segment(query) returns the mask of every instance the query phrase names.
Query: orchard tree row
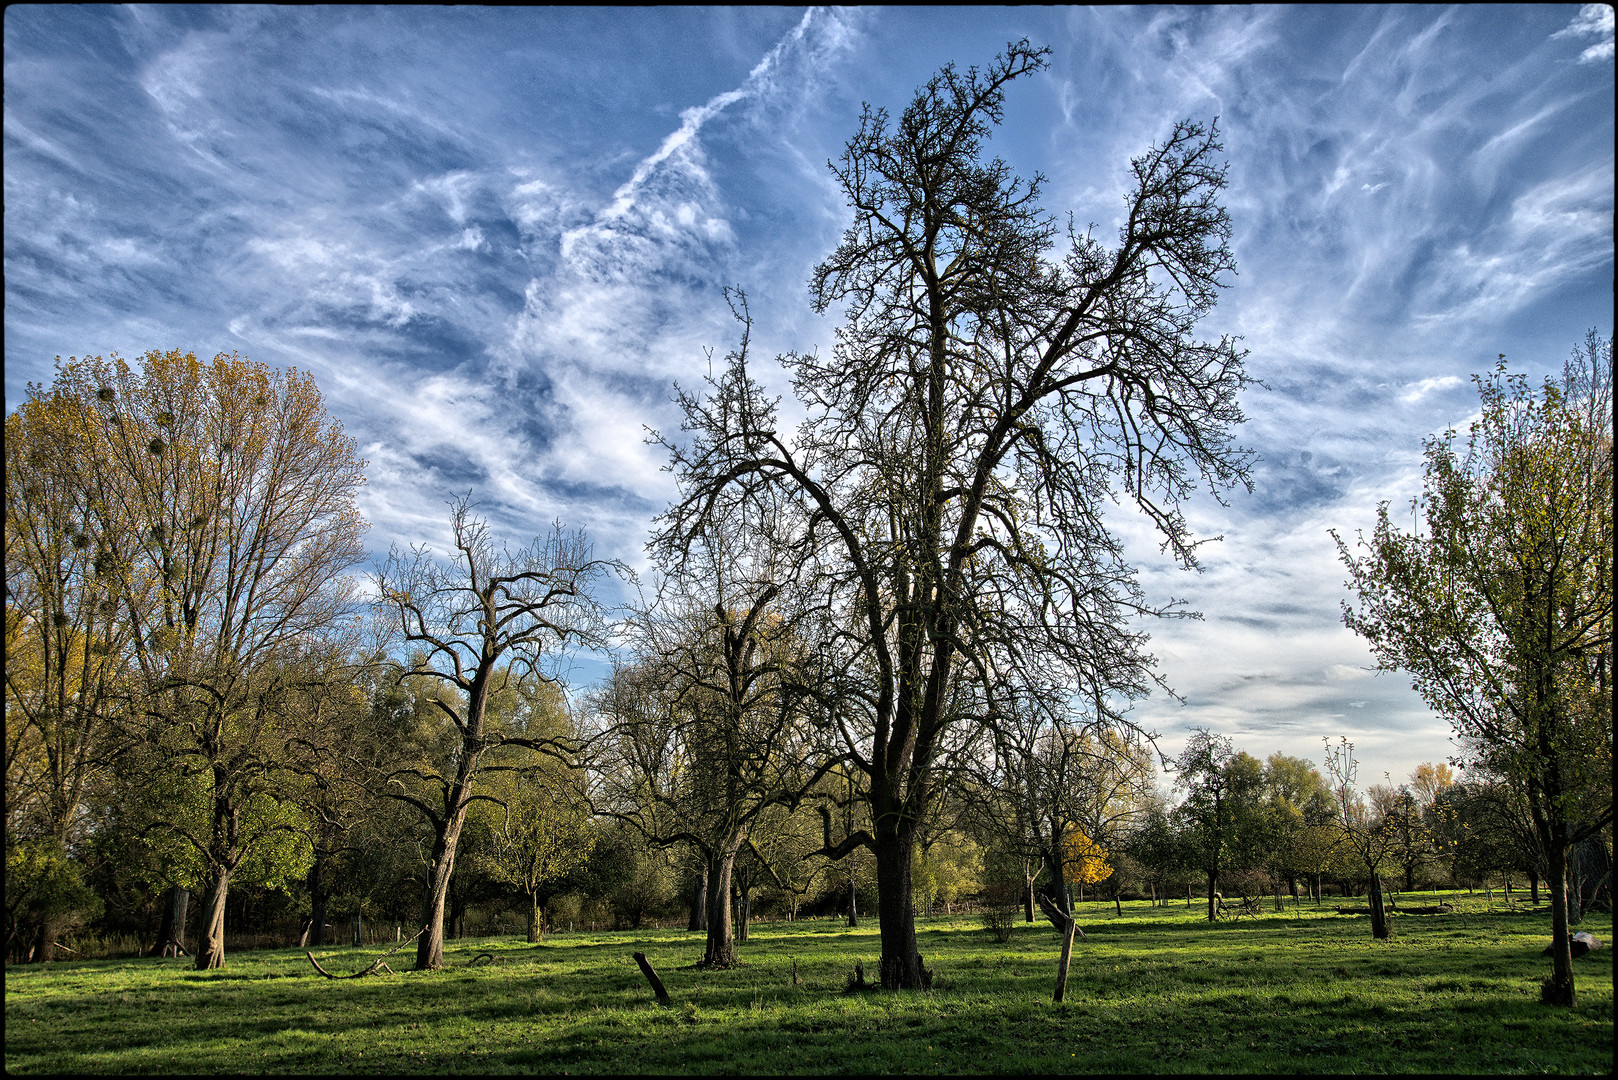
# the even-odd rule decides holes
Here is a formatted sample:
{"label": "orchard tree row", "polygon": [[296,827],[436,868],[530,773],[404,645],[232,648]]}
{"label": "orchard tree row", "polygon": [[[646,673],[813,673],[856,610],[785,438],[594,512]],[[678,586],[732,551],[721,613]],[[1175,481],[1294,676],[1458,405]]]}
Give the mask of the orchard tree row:
{"label": "orchard tree row", "polygon": [[[703,387],[677,389],[681,431],[661,434],[677,490],[648,543],[654,571],[625,609],[607,609],[607,578],[631,576],[561,524],[520,547],[494,537],[467,495],[451,503],[448,550],[394,549],[363,579],[362,463],[307,377],[228,357],[149,353],[140,364],[71,358],[6,421],[7,846],[10,934],[48,957],[59,919],[106,903],[86,881],[199,893],[203,911],[197,966],[220,964],[232,884],[302,889],[317,940],[333,895],[351,903],[361,886],[419,897],[418,969],[441,966],[444,936],[478,876],[524,896],[533,936],[562,890],[604,896],[606,879],[684,862],[712,968],[735,962],[732,894],[793,896],[874,879],[882,987],[914,990],[931,982],[915,941],[916,904],[948,866],[987,888],[1012,865],[1025,902],[1073,939],[1071,884],[1122,883],[1126,857],[1152,876],[1196,871],[1216,913],[1221,876],[1261,869],[1278,878],[1320,877],[1325,851],[1351,851],[1381,912],[1381,875],[1432,834],[1435,800],[1361,795],[1346,743],[1326,754],[1327,778],[1291,758],[1260,764],[1206,731],[1173,763],[1185,801],[1171,812],[1154,792],[1155,738],[1131,721],[1131,704],[1165,682],[1147,649],[1146,620],[1195,614],[1146,595],[1104,513],[1117,503],[1143,516],[1179,567],[1198,567],[1186,500],[1249,486],[1252,455],[1233,441],[1249,379],[1236,341],[1197,335],[1233,267],[1218,127],[1185,120],[1133,161],[1113,243],[1042,208],[1043,177],[1020,178],[985,150],[1012,82],[1045,66],[1045,52],[1020,41],[982,70],[944,67],[897,118],[867,106],[833,173],[853,213],[850,228],[809,280],[813,306],[843,316],[832,352],[780,355],[804,421],[789,430],[750,367],[751,317],[742,291],[728,292],[740,341]],[[1551,885],[1566,998],[1567,851],[1611,826],[1611,349],[1592,337],[1587,363],[1542,397],[1496,389],[1464,461],[1444,441],[1430,448],[1430,530],[1408,541],[1383,520],[1363,561],[1343,549],[1364,605],[1345,617],[1469,739],[1468,766],[1532,821],[1515,850]],[[616,666],[601,686],[562,691],[563,658],[575,649],[607,650]]]}

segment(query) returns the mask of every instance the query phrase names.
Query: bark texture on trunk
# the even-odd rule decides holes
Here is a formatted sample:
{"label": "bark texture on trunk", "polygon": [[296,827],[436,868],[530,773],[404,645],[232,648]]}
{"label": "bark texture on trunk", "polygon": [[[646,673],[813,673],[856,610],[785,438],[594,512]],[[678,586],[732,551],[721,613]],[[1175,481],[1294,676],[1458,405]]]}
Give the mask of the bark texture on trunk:
{"label": "bark texture on trunk", "polygon": [[543,940],[544,928],[544,913],[537,894],[528,894],[527,942],[538,943]]}
{"label": "bark texture on trunk", "polygon": [[1207,871],[1208,902],[1207,921],[1216,921],[1219,899],[1217,889],[1218,875],[1217,871]]}
{"label": "bark texture on trunk", "polygon": [[446,908],[458,837],[465,814],[464,805],[458,814],[452,815],[440,831],[435,843],[434,858],[431,866],[428,890],[424,900],[423,922],[428,928],[418,941],[416,970],[439,970],[442,966]]}
{"label": "bark texture on trunk", "polygon": [[1053,999],[1054,1003],[1061,1003],[1064,999],[1076,928],[1076,919],[1069,915],[1063,935],[1063,941],[1060,956],[1056,983]]}
{"label": "bark texture on trunk", "polygon": [[36,924],[34,938],[29,953],[31,962],[52,962],[55,958],[55,940],[61,920],[57,917],[46,917]]}
{"label": "bark texture on trunk", "polygon": [[1547,1003],[1572,1008],[1576,1003],[1574,977],[1572,968],[1571,935],[1568,914],[1568,895],[1566,850],[1558,844],[1552,844],[1547,852],[1547,875],[1550,888],[1553,939],[1552,944],[1553,969],[1551,978],[1543,989],[1542,996]]}
{"label": "bark texture on trunk", "polygon": [[876,863],[878,886],[878,913],[881,943],[880,982],[883,989],[924,989],[925,985],[916,940],[911,882],[913,830],[889,825],[876,831]]}
{"label": "bark texture on trunk", "polygon": [[708,929],[702,967],[721,970],[733,966],[736,960],[730,901],[731,883],[735,857],[735,846],[717,855],[707,873],[708,883],[707,907],[708,915]]}
{"label": "bark texture on trunk", "polygon": [[1372,871],[1368,892],[1373,937],[1379,940],[1386,940],[1391,936],[1389,923],[1380,876],[1377,872]]}
{"label": "bark texture on trunk", "polygon": [[202,922],[195,959],[195,970],[210,970],[222,966],[224,955],[225,910],[231,874],[228,869],[218,868],[204,895],[204,904]]}

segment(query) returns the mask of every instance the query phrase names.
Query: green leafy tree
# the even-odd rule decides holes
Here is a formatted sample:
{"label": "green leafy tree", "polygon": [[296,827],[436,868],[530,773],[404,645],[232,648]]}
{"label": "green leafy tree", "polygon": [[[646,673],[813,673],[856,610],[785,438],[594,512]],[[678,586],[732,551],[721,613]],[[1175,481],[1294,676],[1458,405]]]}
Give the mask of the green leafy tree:
{"label": "green leafy tree", "polygon": [[1226,870],[1249,870],[1262,859],[1263,823],[1261,803],[1263,775],[1262,764],[1246,753],[1235,751],[1228,737],[1197,728],[1176,762],[1178,785],[1186,790],[1186,798],[1176,811],[1195,866],[1205,875],[1208,894],[1208,921],[1217,919],[1219,877]]}
{"label": "green leafy tree", "polygon": [[[232,881],[245,866],[263,866],[272,853],[298,857],[282,834],[298,826],[281,802],[295,749],[328,719],[313,702],[341,667],[355,622],[349,569],[365,555],[360,542],[367,527],[354,505],[364,466],[308,376],[221,354],[208,361],[173,350],[146,353],[136,368],[119,358],[73,358],[58,365],[51,393],[58,403],[71,403],[81,422],[72,478],[84,516],[71,535],[73,548],[88,553],[98,612],[124,628],[131,677],[113,716],[126,781],[140,775],[160,787],[178,785],[188,797],[171,815],[154,814],[149,824],[190,846],[202,863],[203,931],[195,957],[198,968],[217,967],[223,959],[225,902]],[[86,623],[87,646],[101,637]],[[283,869],[264,869],[266,880],[278,879]]]}
{"label": "green leafy tree", "polygon": [[[542,942],[551,901],[573,887],[593,848],[595,834],[589,829],[590,811],[582,769],[557,758],[541,758],[530,763],[493,771],[484,789],[492,801],[478,803],[476,812],[486,824],[490,839],[479,861],[480,868],[496,881],[515,887],[526,903],[528,941]],[[494,723],[518,734],[568,740],[574,737],[561,693],[553,684],[530,681],[506,694],[530,698],[530,707],[510,719],[494,716]],[[498,702],[491,705],[491,713],[498,713]]]}
{"label": "green leafy tree", "polygon": [[1552,893],[1553,968],[1545,1000],[1568,1006],[1575,1004],[1566,881],[1570,849],[1612,822],[1613,454],[1611,406],[1612,344],[1592,331],[1556,381],[1547,379],[1536,394],[1523,376],[1508,374],[1503,358],[1489,378],[1478,377],[1481,417],[1472,426],[1463,452],[1453,430],[1426,442],[1423,494],[1413,505],[1415,528],[1408,533],[1395,526],[1384,503],[1361,557],[1336,538],[1357,605],[1344,604],[1344,622],[1369,642],[1383,668],[1405,670],[1430,707],[1450,721],[1465,749],[1465,763],[1500,778],[1522,794]]}
{"label": "green leafy tree", "polygon": [[1298,876],[1317,873],[1322,853],[1318,830],[1333,818],[1333,802],[1331,792],[1323,777],[1309,761],[1276,752],[1266,759],[1263,775],[1263,790],[1267,856],[1265,862],[1272,875],[1287,882],[1295,903],[1298,895],[1296,880]]}

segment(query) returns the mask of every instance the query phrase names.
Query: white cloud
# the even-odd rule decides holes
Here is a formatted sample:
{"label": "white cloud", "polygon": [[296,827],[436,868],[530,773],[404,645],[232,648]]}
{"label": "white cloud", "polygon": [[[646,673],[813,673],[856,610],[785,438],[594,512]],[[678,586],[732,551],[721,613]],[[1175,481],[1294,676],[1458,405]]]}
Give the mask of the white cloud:
{"label": "white cloud", "polygon": [[1602,39],[1584,49],[1578,59],[1578,63],[1585,64],[1612,60],[1614,56],[1615,17],[1613,7],[1608,4],[1584,4],[1567,27],[1551,35],[1553,39],[1576,37],[1597,37]]}
{"label": "white cloud", "polygon": [[1446,390],[1462,384],[1463,380],[1459,376],[1447,375],[1440,377],[1423,379],[1412,385],[1408,391],[1400,396],[1400,401],[1409,405],[1417,402],[1430,393],[1436,390]]}

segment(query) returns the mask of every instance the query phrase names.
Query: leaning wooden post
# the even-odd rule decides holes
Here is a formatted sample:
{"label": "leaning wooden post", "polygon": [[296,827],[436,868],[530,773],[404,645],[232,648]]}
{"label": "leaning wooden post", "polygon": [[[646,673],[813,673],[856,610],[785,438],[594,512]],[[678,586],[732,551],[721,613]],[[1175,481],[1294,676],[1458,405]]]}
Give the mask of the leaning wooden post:
{"label": "leaning wooden post", "polygon": [[659,1004],[668,1005],[669,997],[663,983],[642,952],[634,952],[633,956],[652,988]]}
{"label": "leaning wooden post", "polygon": [[1077,924],[1076,919],[1070,916],[1065,927],[1053,1000],[1056,1004],[1064,1001],[1065,987],[1067,981],[1073,945]]}

